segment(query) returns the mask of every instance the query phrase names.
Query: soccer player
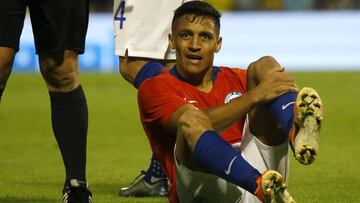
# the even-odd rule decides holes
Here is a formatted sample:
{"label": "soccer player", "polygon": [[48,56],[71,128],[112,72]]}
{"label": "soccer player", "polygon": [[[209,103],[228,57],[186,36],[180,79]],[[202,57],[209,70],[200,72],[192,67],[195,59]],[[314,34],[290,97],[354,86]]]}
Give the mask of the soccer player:
{"label": "soccer player", "polygon": [[87,203],[92,201],[92,194],[89,190],[86,180],[86,145],[88,122],[88,110],[85,96],[78,77],[79,73],[78,60],[78,55],[84,53],[84,46],[88,23],[89,8],[88,0],[75,0],[28,1],[12,0],[1,0],[0,5],[0,95],[1,97],[11,72],[14,59],[16,53],[19,49],[19,41],[27,8],[29,9],[34,37],[35,41],[36,51],[39,57],[40,70],[48,88],[51,104],[51,118],[53,131],[61,152],[66,171],[66,176],[63,191],[63,202],[76,202]]}
{"label": "soccer player", "polygon": [[[125,79],[137,89],[145,79],[156,76],[165,69],[175,65],[175,51],[169,48],[168,35],[171,30],[171,22],[175,9],[185,2],[184,0],[160,0],[144,1],[136,0],[132,1],[124,0],[114,0],[114,24],[115,46],[115,54],[119,56],[119,70],[124,79]],[[168,181],[166,176],[155,156],[153,154],[149,167],[147,171],[141,171],[143,177],[132,184],[128,187],[121,188],[119,192],[119,196],[167,196]]]}
{"label": "soccer player", "polygon": [[265,56],[250,64],[247,70],[213,66],[214,53],[220,51],[222,39],[219,35],[220,31],[220,13],[210,5],[203,2],[188,2],[176,9],[172,24],[172,32],[169,36],[171,48],[176,49],[176,66],[163,72],[159,76],[148,79],[139,87],[138,100],[142,123],[151,145],[152,150],[165,170],[171,184],[169,191],[169,202],[295,202],[287,190],[286,183],[288,172],[288,141],[293,145],[295,158],[304,164],[310,164],[315,160],[318,148],[318,142],[322,116],[322,103],[316,91],[310,88],[298,89],[293,80],[273,57]]}

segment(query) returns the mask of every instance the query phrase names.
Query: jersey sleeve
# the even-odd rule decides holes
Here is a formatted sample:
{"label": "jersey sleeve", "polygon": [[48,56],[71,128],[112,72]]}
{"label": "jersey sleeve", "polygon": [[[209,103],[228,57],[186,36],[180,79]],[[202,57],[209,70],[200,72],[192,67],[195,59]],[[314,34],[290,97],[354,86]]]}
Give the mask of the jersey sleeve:
{"label": "jersey sleeve", "polygon": [[167,125],[168,122],[173,113],[181,106],[188,103],[178,94],[176,88],[160,78],[153,78],[145,81],[140,87],[138,94],[138,103],[142,121],[144,123],[154,123],[163,125]]}

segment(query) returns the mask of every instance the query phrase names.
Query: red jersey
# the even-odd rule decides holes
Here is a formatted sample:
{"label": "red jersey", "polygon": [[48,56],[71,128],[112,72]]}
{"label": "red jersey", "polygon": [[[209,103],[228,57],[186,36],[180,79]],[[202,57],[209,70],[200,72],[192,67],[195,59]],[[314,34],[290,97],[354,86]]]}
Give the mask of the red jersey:
{"label": "red jersey", "polygon": [[[147,135],[154,155],[163,167],[171,184],[169,191],[169,199],[172,203],[177,202],[176,189],[176,178],[175,174],[176,170],[174,160],[174,147],[176,140],[176,133],[167,131],[163,126],[167,125],[170,118],[177,109],[183,105],[190,103],[200,109],[204,109],[225,104],[235,98],[240,96],[246,92],[246,70],[234,68],[220,67],[214,67],[213,72],[213,86],[210,92],[207,93],[199,91],[196,87],[184,81],[180,74],[173,68],[164,72],[158,76],[147,80],[140,86],[138,93],[138,102],[142,124]],[[223,139],[230,143],[240,142],[242,134],[245,117],[236,122],[225,131],[220,134]]]}

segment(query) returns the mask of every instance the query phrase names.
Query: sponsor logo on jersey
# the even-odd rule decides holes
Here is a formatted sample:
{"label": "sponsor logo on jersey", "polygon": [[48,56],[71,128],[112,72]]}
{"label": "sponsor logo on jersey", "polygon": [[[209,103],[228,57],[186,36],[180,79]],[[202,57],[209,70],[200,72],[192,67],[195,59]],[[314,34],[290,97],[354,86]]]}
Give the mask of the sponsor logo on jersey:
{"label": "sponsor logo on jersey", "polygon": [[231,92],[228,94],[227,95],[224,100],[224,103],[227,103],[236,98],[242,96],[242,93],[241,92],[237,92],[233,91],[235,92]]}

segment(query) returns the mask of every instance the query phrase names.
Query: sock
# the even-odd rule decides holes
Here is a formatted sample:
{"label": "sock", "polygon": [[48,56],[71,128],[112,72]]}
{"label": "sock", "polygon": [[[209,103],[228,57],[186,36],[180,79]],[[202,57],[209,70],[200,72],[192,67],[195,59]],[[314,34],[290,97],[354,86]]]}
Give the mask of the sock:
{"label": "sock", "polygon": [[51,101],[51,111],[53,131],[60,149],[66,170],[66,179],[65,184],[69,184],[69,179],[75,179],[86,182],[86,145],[87,139],[88,117],[88,112],[86,100],[84,93],[80,84],[80,86],[73,91],[65,93],[61,93],[49,92]]}
{"label": "sock", "polygon": [[143,66],[135,78],[134,83],[133,82],[134,87],[138,89],[142,82],[149,78],[154,77],[158,75],[164,70],[166,69],[162,64],[156,61],[149,61]]}
{"label": "sock", "polygon": [[254,194],[258,186],[256,180],[261,174],[254,168],[243,158],[239,152],[233,149],[231,145],[222,139],[216,131],[210,131],[210,130],[203,133],[197,142],[193,153],[195,158],[201,165],[203,167],[210,172],[224,179],[237,185]]}
{"label": "sock", "polygon": [[167,177],[161,167],[159,162],[152,155],[151,162],[148,169],[145,174],[145,176],[144,178],[146,182],[151,183],[157,182],[158,180],[162,179],[166,179]]}
{"label": "sock", "polygon": [[2,94],[3,96],[4,89],[0,89],[0,101],[1,103]]}
{"label": "sock", "polygon": [[294,92],[290,92],[282,95],[271,102],[270,102],[266,104],[268,108],[273,114],[281,125],[286,134],[289,134],[293,124],[294,110],[294,106],[296,99],[297,95],[298,94]]}

